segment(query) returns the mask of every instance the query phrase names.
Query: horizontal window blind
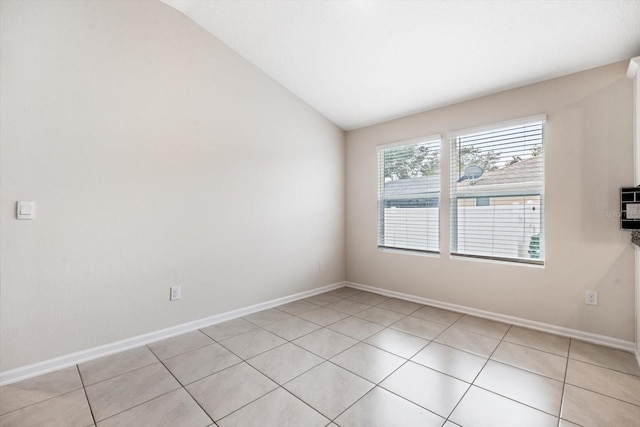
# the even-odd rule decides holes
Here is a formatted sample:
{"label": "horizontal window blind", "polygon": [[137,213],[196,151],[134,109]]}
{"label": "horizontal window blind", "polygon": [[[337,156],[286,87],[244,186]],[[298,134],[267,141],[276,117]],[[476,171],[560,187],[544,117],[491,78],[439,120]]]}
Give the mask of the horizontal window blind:
{"label": "horizontal window blind", "polygon": [[468,256],[543,264],[544,260],[544,177],[543,122],[538,116],[535,121],[496,127],[480,131],[458,132],[450,139],[451,149],[451,246],[452,254]]}
{"label": "horizontal window blind", "polygon": [[394,144],[388,148],[382,147],[378,149],[378,212],[379,216],[378,227],[378,246],[382,248],[392,248],[434,252],[439,251],[440,164],[441,139],[424,139],[404,145]]}

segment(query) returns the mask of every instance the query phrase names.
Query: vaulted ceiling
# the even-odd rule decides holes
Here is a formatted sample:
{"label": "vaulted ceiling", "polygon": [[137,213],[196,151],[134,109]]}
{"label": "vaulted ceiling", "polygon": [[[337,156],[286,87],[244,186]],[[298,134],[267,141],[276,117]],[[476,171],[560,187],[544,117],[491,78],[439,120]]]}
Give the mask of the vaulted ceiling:
{"label": "vaulted ceiling", "polygon": [[242,1],[162,0],[167,4],[179,10],[342,128],[348,130],[465,100],[631,58],[640,54],[640,0],[573,1],[569,0],[502,1],[412,1],[246,0]]}

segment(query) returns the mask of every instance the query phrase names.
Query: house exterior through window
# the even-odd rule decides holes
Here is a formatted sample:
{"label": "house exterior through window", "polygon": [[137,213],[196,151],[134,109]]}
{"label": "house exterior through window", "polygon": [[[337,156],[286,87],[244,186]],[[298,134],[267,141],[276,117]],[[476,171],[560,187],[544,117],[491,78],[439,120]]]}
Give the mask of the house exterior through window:
{"label": "house exterior through window", "polygon": [[378,247],[383,248],[408,249],[416,251],[439,252],[440,164],[441,141],[439,136],[430,137],[390,144],[378,147]]}
{"label": "house exterior through window", "polygon": [[547,116],[539,115],[509,122],[454,132],[448,135],[450,154],[449,168],[443,173],[450,176],[450,202],[441,207],[441,139],[439,135],[382,145],[378,147],[378,247],[440,253],[440,210],[449,215],[450,253],[455,256],[481,258],[543,265],[545,257],[544,220],[544,168],[543,127]]}
{"label": "house exterior through window", "polygon": [[455,255],[468,256],[540,264],[544,264],[544,166],[543,131],[544,115],[481,129],[458,132],[450,137],[451,153],[451,204],[450,208],[451,222],[451,252]]}

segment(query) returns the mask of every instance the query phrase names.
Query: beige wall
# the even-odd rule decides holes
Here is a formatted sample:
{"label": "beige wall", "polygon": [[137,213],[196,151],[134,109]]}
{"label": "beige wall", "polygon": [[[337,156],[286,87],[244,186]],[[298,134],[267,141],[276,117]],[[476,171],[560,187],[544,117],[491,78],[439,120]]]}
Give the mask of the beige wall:
{"label": "beige wall", "polygon": [[[1,143],[0,372],[10,369],[344,280],[344,132],[174,9],[157,2],[2,1],[1,8],[0,139]],[[37,220],[15,220],[16,200],[36,200]],[[182,285],[183,300],[171,304],[168,300],[170,285]],[[325,261],[326,269],[319,273],[318,261]]]}
{"label": "beige wall", "polygon": [[[635,171],[634,185],[640,185],[640,72],[637,67],[640,63],[640,57],[636,57],[631,59],[628,70],[627,77],[633,78],[634,86],[633,90],[634,94],[634,117],[633,121],[634,149],[634,173]],[[636,357],[640,365],[640,247],[635,246],[635,266],[636,270],[635,279],[636,324]],[[632,71],[633,75],[629,75]]]}
{"label": "beige wall", "polygon": [[[628,61],[611,65],[353,131],[347,134],[347,280],[354,282],[489,311],[630,341],[634,341],[634,252],[630,244],[629,233],[619,229],[619,186],[633,185],[632,130],[632,82],[624,76]],[[377,248],[376,145],[389,142],[483,125],[542,113],[548,114],[545,132],[546,180],[546,264],[544,268],[456,259],[449,257],[448,180],[443,180],[443,208],[441,212],[441,257],[433,257],[381,252]],[[584,305],[584,290],[599,291],[600,306]],[[447,155],[443,159],[443,174],[448,174]],[[472,66],[468,78],[474,78]]]}

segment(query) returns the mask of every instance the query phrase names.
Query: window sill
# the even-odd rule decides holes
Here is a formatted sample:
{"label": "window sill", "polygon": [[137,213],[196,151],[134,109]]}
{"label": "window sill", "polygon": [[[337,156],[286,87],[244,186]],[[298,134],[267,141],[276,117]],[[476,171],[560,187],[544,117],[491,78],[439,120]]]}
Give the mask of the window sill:
{"label": "window sill", "polygon": [[409,249],[394,248],[381,246],[378,246],[378,252],[401,254],[408,255],[420,256],[434,258],[441,258],[440,252],[432,251],[425,251]]}
{"label": "window sill", "polygon": [[468,261],[485,263],[489,263],[513,266],[517,266],[528,267],[533,268],[544,269],[545,266],[544,261],[535,262],[527,261],[511,260],[477,256],[466,255],[456,254],[451,254],[451,259],[457,261]]}

